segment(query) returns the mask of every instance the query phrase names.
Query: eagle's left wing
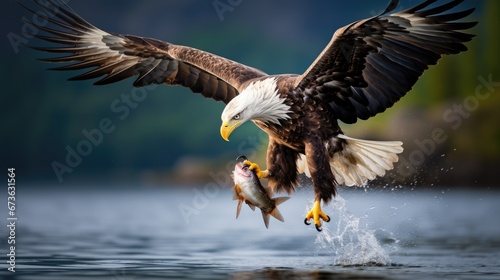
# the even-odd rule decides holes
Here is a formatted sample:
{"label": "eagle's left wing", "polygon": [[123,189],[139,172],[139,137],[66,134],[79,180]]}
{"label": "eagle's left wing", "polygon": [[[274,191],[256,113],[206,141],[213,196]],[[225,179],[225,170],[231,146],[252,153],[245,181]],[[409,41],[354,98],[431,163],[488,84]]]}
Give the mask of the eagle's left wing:
{"label": "eagle's left wing", "polygon": [[30,35],[58,45],[54,46],[32,47],[38,50],[57,54],[61,56],[41,60],[54,63],[71,63],[54,70],[88,70],[69,80],[79,80],[101,78],[95,84],[100,85],[112,83],[134,76],[138,76],[133,85],[138,87],[153,84],[162,84],[179,85],[189,88],[196,93],[201,93],[204,97],[227,103],[241,91],[249,80],[267,75],[264,72],[216,55],[189,47],[176,45],[158,40],[131,35],[109,33],[96,27],[79,16],[64,3],[60,0],[33,0],[42,9],[38,12],[26,6],[22,5],[28,10],[54,26],[50,27],[33,22],[28,22],[37,29],[44,31],[46,35],[39,32]]}
{"label": "eagle's left wing", "polygon": [[[451,13],[443,13],[463,2],[463,0],[457,0],[432,8],[427,7],[438,0],[427,0],[421,4],[407,10],[384,16],[378,16],[355,22],[336,31],[330,43],[305,73],[297,78],[296,85],[301,92],[329,103],[335,118],[345,123],[355,123],[358,119],[367,119],[389,108],[410,90],[429,65],[435,65],[442,54],[455,54],[467,50],[464,43],[470,41],[473,36],[459,31],[471,28],[478,22],[455,22],[473,13],[474,9]],[[389,6],[382,14],[383,15],[393,10],[400,1],[392,0]]]}

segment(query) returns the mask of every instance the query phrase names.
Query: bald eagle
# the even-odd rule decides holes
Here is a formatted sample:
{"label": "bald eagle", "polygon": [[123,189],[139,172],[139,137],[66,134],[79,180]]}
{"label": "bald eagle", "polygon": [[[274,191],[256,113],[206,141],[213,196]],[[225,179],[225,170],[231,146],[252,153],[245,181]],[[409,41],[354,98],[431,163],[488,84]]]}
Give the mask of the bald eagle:
{"label": "bald eagle", "polygon": [[305,173],[312,178],[316,202],[306,216],[305,223],[313,219],[317,230],[321,230],[321,220],[330,221],[329,217],[321,209],[321,202],[328,203],[336,194],[336,185],[341,184],[349,186],[362,185],[391,169],[403,150],[401,141],[370,141],[351,138],[344,134],[338,123],[353,124],[359,119],[365,120],[385,111],[409,91],[429,65],[436,65],[442,55],[459,53],[468,50],[464,44],[472,39],[473,35],[461,32],[475,26],[476,22],[459,22],[472,13],[474,9],[452,12],[448,12],[464,0],[453,0],[444,4],[431,6],[436,0],[428,0],[411,8],[390,14],[400,2],[393,0],[380,15],[357,21],[337,30],[324,50],[303,74],[269,75],[259,70],[194,48],[177,45],[150,38],[106,32],[86,21],[60,0],[33,0],[38,6],[38,11],[23,5],[29,11],[52,24],[51,28],[36,21],[29,23],[43,31],[31,35],[57,45],[46,47],[32,47],[37,50],[58,54],[58,56],[42,60],[53,63],[69,63],[56,70],[88,70],[70,80],[100,79],[94,84],[103,85],[138,76],[132,85],[139,87],[155,84],[181,85],[203,96],[227,104],[222,113],[221,137],[226,140],[235,129],[250,120],[268,134],[267,170],[263,170],[255,163],[247,162],[260,178],[267,178],[270,188],[276,192],[284,191],[290,193],[294,191],[300,173]]}

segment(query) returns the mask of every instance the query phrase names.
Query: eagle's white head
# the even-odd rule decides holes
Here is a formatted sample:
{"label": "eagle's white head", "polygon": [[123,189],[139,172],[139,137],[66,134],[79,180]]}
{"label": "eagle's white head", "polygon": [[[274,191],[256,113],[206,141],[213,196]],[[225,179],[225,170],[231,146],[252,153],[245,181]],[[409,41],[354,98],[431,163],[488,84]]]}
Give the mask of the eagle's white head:
{"label": "eagle's white head", "polygon": [[249,120],[267,123],[280,124],[279,120],[289,119],[290,106],[285,103],[286,99],[281,97],[278,91],[277,83],[275,78],[267,78],[267,79],[255,81],[251,83],[237,96],[228,103],[223,112],[221,118],[222,119],[221,134],[222,138],[228,141],[230,134],[239,126]]}

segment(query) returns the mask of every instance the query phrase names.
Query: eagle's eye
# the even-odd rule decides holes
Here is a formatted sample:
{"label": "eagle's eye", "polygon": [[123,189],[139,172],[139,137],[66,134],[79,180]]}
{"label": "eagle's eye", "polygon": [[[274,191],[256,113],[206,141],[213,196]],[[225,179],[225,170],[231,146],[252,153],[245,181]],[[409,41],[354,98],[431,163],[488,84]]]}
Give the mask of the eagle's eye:
{"label": "eagle's eye", "polygon": [[240,114],[238,114],[234,116],[233,119],[234,120],[239,120],[240,118]]}

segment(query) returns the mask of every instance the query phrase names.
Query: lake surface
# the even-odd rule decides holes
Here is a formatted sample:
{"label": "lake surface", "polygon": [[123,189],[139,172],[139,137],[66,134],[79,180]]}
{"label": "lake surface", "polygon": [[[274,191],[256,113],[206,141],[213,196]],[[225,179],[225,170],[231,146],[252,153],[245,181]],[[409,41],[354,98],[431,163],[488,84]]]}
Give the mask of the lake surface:
{"label": "lake surface", "polygon": [[[236,204],[229,189],[200,187],[191,189],[165,189],[152,187],[120,188],[105,186],[97,188],[52,189],[40,186],[27,188],[17,185],[16,273],[9,273],[4,260],[0,273],[0,279],[104,279],[121,280],[144,279],[427,279],[500,279],[500,192],[483,190],[419,191],[407,189],[388,190],[384,189],[351,190],[341,189],[339,197],[324,209],[333,220],[324,224],[324,231],[320,234],[311,226],[303,225],[304,215],[312,204],[312,189],[305,187],[278,207],[285,219],[284,224],[271,217],[269,230],[265,228],[260,212],[243,206],[239,219],[235,220]],[[0,244],[5,261],[7,228],[2,225]],[[2,202],[1,214],[6,224],[6,208]],[[2,201],[6,201],[5,193],[1,195]]]}

